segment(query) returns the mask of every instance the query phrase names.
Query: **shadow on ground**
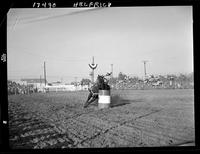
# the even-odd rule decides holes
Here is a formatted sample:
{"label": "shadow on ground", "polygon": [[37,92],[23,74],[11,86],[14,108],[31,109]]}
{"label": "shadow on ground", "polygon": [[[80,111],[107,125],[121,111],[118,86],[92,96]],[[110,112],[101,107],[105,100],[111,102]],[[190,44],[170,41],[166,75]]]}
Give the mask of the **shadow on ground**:
{"label": "shadow on ground", "polygon": [[[132,103],[141,102],[145,101],[141,99],[137,99],[133,100],[123,98],[118,95],[112,95],[111,97],[111,101],[110,106],[111,108],[125,105]],[[98,100],[96,100],[89,105],[91,106],[95,106],[93,107],[98,106]]]}
{"label": "shadow on ground", "polygon": [[112,97],[111,95],[111,100],[110,107],[115,107],[124,105],[132,103],[131,102],[131,100],[121,98],[119,95],[113,95]]}
{"label": "shadow on ground", "polygon": [[95,100],[95,101],[90,104],[90,106],[98,106],[98,99]]}
{"label": "shadow on ground", "polygon": [[112,97],[111,95],[111,100],[110,107],[116,107],[128,104],[136,102],[140,102],[144,101],[140,99],[135,100],[125,99],[121,97],[118,95],[113,95]]}

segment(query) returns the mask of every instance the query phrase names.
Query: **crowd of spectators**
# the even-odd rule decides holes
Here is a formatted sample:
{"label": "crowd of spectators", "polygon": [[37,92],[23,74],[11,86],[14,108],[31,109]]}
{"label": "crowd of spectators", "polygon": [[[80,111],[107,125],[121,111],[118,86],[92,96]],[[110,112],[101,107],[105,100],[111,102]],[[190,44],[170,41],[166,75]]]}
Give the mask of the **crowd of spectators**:
{"label": "crowd of spectators", "polygon": [[[193,73],[189,74],[172,75],[168,75],[164,76],[160,75],[155,76],[153,75],[147,76],[146,78],[142,79],[138,77],[131,77],[120,72],[118,76],[110,78],[109,83],[112,89],[132,89],[136,90],[136,89],[140,90],[147,89],[194,89]],[[31,85],[22,85],[18,83],[11,81],[8,80],[8,95],[17,94],[30,94],[35,92],[39,92],[39,90]],[[90,80],[88,78],[87,80],[87,85]],[[82,82],[81,86],[83,84]]]}
{"label": "crowd of spectators", "polygon": [[7,82],[8,90],[8,95],[19,94],[28,94],[32,93],[37,92],[37,89],[33,88],[33,86],[29,85],[24,85],[17,83],[13,81],[8,80]]}
{"label": "crowd of spectators", "polygon": [[161,75],[154,76],[154,75],[147,76],[147,77],[143,79],[136,77],[130,77],[124,74],[120,73],[119,73],[118,77],[110,79],[110,84],[113,89],[190,89],[194,88],[193,75],[193,73],[189,74],[170,75],[163,76]]}

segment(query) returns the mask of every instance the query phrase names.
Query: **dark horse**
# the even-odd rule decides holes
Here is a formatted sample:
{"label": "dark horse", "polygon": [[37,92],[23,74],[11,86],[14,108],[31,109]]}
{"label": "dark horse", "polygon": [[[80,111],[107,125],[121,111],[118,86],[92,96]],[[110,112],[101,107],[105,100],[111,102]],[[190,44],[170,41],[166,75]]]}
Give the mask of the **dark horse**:
{"label": "dark horse", "polygon": [[91,88],[88,88],[89,92],[89,94],[87,100],[84,105],[84,108],[86,108],[86,107],[97,99],[98,99],[98,94],[99,90],[110,90],[110,86],[108,84],[108,80],[104,77],[107,76],[111,75],[111,73],[107,73],[105,76],[101,75],[98,75],[96,82],[95,82]]}

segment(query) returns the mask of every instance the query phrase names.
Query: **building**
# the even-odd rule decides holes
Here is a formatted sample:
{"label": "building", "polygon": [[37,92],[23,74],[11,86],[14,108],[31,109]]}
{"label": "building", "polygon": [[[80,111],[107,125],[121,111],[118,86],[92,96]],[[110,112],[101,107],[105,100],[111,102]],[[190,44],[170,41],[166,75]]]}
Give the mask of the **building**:
{"label": "building", "polygon": [[48,85],[45,87],[49,92],[53,91],[51,92],[65,91],[75,91],[76,90],[74,85],[50,85],[52,86]]}
{"label": "building", "polygon": [[48,91],[53,91],[51,92],[55,91],[53,92],[64,91],[74,91],[87,90],[88,89],[88,85],[81,86],[81,85],[76,86],[71,84],[67,85],[50,85],[52,86],[48,85],[44,88],[48,89]]}
{"label": "building", "polygon": [[54,92],[63,91],[73,91],[86,90],[88,89],[88,85],[78,85],[76,86],[71,84],[65,85],[67,84],[62,84],[61,82],[57,82],[47,83],[47,80],[46,83],[46,87],[45,84],[45,80],[43,79],[21,79],[21,83],[27,86],[29,85],[34,87],[32,88],[37,88],[39,92],[43,92],[47,91],[45,90]]}
{"label": "building", "polygon": [[[21,81],[23,84],[28,86],[29,85],[34,87],[32,88],[37,88],[38,89],[46,87],[45,86],[45,79],[21,79]],[[47,85],[47,80],[46,83]]]}

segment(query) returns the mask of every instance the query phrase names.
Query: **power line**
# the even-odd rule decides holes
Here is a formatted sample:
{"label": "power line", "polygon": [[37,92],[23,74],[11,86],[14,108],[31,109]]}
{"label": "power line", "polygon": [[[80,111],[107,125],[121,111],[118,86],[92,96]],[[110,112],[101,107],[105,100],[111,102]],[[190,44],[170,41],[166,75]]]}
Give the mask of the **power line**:
{"label": "power line", "polygon": [[[56,57],[49,57],[52,55],[48,55],[48,57],[45,57],[44,55],[28,51],[27,48],[21,47],[19,48],[23,49],[18,51],[18,52],[22,52],[28,54],[28,55],[37,56],[37,58],[45,59],[47,61],[52,62],[50,61],[52,60],[56,61],[68,63],[73,62],[89,61],[88,60],[88,58],[84,58],[70,57],[62,57],[65,59],[54,58]],[[47,60],[50,59],[51,59],[51,60]]]}
{"label": "power line", "polygon": [[24,24],[26,24],[38,22],[47,20],[52,19],[63,17],[68,16],[79,14],[87,12],[99,10],[104,8],[93,8],[91,9],[84,10],[78,11],[74,11],[69,13],[58,15],[51,16],[41,17],[42,16],[39,17],[34,20],[28,21],[29,22],[24,22]]}

